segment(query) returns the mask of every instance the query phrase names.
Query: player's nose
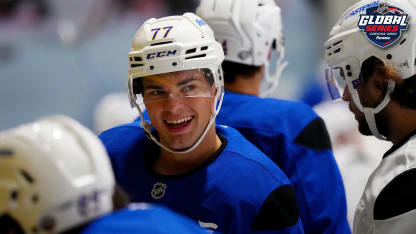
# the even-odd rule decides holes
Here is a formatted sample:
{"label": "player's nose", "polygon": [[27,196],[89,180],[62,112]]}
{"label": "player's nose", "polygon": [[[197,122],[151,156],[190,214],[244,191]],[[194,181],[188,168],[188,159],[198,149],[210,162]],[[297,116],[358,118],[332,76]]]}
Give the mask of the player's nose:
{"label": "player's nose", "polygon": [[179,97],[171,96],[170,97],[165,99],[163,107],[164,107],[164,111],[170,112],[175,114],[181,112],[181,111],[184,107],[184,102],[183,98]]}

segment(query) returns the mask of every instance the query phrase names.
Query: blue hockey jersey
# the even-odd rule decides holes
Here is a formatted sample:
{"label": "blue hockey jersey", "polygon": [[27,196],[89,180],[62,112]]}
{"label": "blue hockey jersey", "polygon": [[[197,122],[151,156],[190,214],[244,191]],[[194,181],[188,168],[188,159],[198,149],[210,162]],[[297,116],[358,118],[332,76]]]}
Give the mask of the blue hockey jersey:
{"label": "blue hockey jersey", "polygon": [[346,203],[345,193],[341,176],[332,153],[330,140],[324,123],[309,106],[301,103],[268,98],[260,98],[255,96],[242,94],[226,91],[221,110],[216,118],[217,123],[230,126],[238,130],[241,134],[255,145],[274,161],[288,177],[295,188],[301,218],[305,233],[334,234],[351,233],[347,220]]}
{"label": "blue hockey jersey", "polygon": [[177,233],[186,234],[206,234],[207,232],[198,226],[195,222],[172,211],[164,207],[156,205],[144,203],[135,203],[129,205],[127,208],[105,216],[94,221],[85,228],[83,229],[82,234],[130,234],[136,233],[155,234]]}
{"label": "blue hockey jersey", "polygon": [[159,175],[153,169],[153,165],[161,149],[147,138],[143,130],[136,122],[115,127],[102,133],[100,137],[106,147],[111,159],[117,181],[135,202],[145,202],[161,204],[198,222],[201,226],[216,232],[227,233],[304,233],[299,217],[295,193],[288,179],[273,162],[232,128],[217,126],[217,132],[222,142],[220,149],[204,164],[184,174],[172,176]]}

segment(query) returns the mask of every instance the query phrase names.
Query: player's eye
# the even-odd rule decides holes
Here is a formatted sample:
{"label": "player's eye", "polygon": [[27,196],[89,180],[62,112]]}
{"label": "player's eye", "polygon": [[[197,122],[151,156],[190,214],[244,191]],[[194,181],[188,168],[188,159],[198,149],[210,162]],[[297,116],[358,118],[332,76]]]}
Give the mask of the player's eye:
{"label": "player's eye", "polygon": [[192,85],[186,85],[186,86],[182,88],[182,92],[186,92],[184,93],[190,92],[196,89],[196,85],[190,84]]}
{"label": "player's eye", "polygon": [[165,94],[166,92],[164,90],[160,89],[148,89],[150,90],[146,90],[144,93],[144,96],[153,97],[157,96],[161,96]]}
{"label": "player's eye", "polygon": [[154,90],[150,92],[150,95],[163,95],[165,92],[166,91],[160,90]]}

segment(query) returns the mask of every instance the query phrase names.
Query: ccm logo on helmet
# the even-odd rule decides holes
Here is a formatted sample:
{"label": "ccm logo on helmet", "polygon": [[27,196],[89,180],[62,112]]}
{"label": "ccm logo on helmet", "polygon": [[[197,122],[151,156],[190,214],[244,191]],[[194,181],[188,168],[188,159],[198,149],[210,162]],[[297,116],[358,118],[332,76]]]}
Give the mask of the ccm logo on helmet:
{"label": "ccm logo on helmet", "polygon": [[171,51],[163,51],[152,53],[147,54],[146,59],[152,59],[160,57],[164,57],[172,55],[175,55],[177,51],[178,50],[175,50]]}
{"label": "ccm logo on helmet", "polygon": [[360,30],[364,31],[367,37],[371,42],[380,47],[384,48],[393,44],[400,38],[401,34],[401,30],[406,30],[408,26],[408,15],[403,13],[405,12],[399,8],[389,5],[385,2],[379,2],[377,6],[370,7],[366,9],[366,14],[361,14],[358,22],[358,26]]}

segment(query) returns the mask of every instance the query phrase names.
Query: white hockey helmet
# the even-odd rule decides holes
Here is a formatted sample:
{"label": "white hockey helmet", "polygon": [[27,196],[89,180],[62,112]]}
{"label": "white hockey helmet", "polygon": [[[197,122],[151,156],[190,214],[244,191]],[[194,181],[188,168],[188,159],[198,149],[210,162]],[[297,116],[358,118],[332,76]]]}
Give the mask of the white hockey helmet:
{"label": "white hockey helmet", "polygon": [[104,147],[100,141],[94,134],[77,122],[67,117],[61,116],[51,116],[28,124],[4,131],[0,133],[0,217],[8,216],[19,224],[25,233],[58,233],[78,226],[90,220],[111,212],[112,208],[112,196],[115,184],[114,177],[109,159]]}
{"label": "white hockey helmet", "polygon": [[[373,108],[363,107],[357,92],[361,78],[361,67],[364,61],[373,56],[383,61],[385,65],[391,66],[400,74],[403,79],[413,76],[416,72],[415,68],[416,64],[416,27],[416,2],[411,0],[364,0],[355,4],[344,13],[332,29],[330,33],[329,38],[325,44],[325,58],[329,66],[326,70],[326,79],[329,91],[333,100],[341,99],[344,88],[348,87],[354,102],[358,109],[365,114],[366,120],[373,135],[380,139],[386,139],[379,132],[376,126],[374,115],[386,107],[390,100],[390,95],[394,88],[394,82],[389,82],[388,91],[384,99],[377,107]],[[358,25],[360,18],[360,14],[365,14],[367,8],[371,7],[375,7],[384,3],[402,9],[405,13],[409,15],[408,20],[410,27],[406,30],[401,31],[401,36],[396,43],[386,48],[382,48],[372,43],[360,29]]]}
{"label": "white hockey helmet", "polygon": [[[280,8],[275,4],[274,0],[201,0],[200,4],[195,13],[205,20],[214,30],[216,39],[223,45],[225,56],[224,60],[254,66],[260,66],[265,65],[265,80],[267,84],[267,90],[262,95],[272,92],[277,85],[281,73],[288,64],[284,60],[285,53],[283,28]],[[269,52],[276,52],[271,54],[277,58],[271,59]],[[274,61],[276,63],[271,65],[269,61]]]}
{"label": "white hockey helmet", "polygon": [[[146,21],[135,34],[132,44],[132,48],[128,55],[129,59],[128,84],[129,95],[132,106],[137,108],[141,117],[141,125],[153,141],[161,147],[168,151],[176,153],[186,153],[195,149],[203,139],[211,126],[215,121],[215,117],[218,113],[220,109],[224,92],[224,84],[221,66],[224,56],[221,45],[215,40],[213,31],[201,18],[191,13],[186,13],[181,16],[170,16],[157,19],[153,18]],[[212,116],[202,135],[192,146],[186,150],[175,150],[163,145],[153,135],[151,131],[151,124],[144,119],[140,106],[137,102],[140,92],[137,88],[136,82],[141,78],[154,75],[186,70],[194,70],[197,69],[207,69],[212,73],[213,83],[217,91],[215,97]]]}

